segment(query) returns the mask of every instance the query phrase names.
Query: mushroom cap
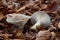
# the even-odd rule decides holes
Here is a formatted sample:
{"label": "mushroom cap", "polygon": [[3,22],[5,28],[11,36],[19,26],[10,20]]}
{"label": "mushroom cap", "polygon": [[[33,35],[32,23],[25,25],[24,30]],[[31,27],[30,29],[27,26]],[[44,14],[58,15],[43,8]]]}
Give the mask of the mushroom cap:
{"label": "mushroom cap", "polygon": [[7,17],[6,21],[11,23],[14,22],[12,23],[17,22],[23,21],[22,22],[27,20],[31,17],[29,16],[27,16],[23,14],[18,14],[12,13],[14,14],[8,14]]}
{"label": "mushroom cap", "polygon": [[41,25],[45,28],[49,26],[50,24],[50,17],[46,12],[42,11],[38,11],[34,13],[33,13],[31,17],[31,22],[33,25],[37,22],[40,21]]}
{"label": "mushroom cap", "polygon": [[21,28],[25,27],[24,26],[31,17],[32,16],[27,16],[23,14],[18,14],[12,13],[14,14],[8,14],[7,17],[6,21],[12,24],[19,26]]}

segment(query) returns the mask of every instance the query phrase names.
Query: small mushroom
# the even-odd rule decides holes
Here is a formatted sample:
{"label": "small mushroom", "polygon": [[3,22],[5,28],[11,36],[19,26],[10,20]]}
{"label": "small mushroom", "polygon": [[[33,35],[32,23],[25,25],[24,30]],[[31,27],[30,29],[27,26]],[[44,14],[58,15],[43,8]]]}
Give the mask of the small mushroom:
{"label": "small mushroom", "polygon": [[19,29],[22,30],[23,30],[23,28],[24,26],[31,17],[32,16],[27,16],[23,14],[18,14],[12,13],[14,14],[10,14],[6,15],[7,17],[6,21],[12,24],[19,26]]}
{"label": "small mushroom", "polygon": [[50,23],[50,17],[46,12],[42,11],[38,11],[34,13],[33,13],[31,17],[31,22],[33,25],[31,28],[31,29],[36,30],[38,28],[42,28],[40,27],[45,28],[49,27]]}

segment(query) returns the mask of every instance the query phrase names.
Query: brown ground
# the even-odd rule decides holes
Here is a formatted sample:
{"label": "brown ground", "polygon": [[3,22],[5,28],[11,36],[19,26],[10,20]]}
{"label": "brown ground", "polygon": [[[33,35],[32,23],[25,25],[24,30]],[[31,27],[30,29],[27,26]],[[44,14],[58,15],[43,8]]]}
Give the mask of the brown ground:
{"label": "brown ground", "polygon": [[[11,0],[7,0],[6,4],[5,2],[4,4],[5,1],[0,0],[0,39],[9,40],[15,39],[20,40],[35,40],[36,37],[35,36],[37,33],[30,31],[25,33],[21,33],[21,31],[19,30],[13,30],[12,27],[16,26],[7,22],[6,22],[5,18],[6,19],[5,15],[11,13],[23,13],[30,16],[36,11],[41,10],[42,11],[46,11],[48,15],[49,14],[51,18],[51,26],[53,26],[57,28],[57,32],[56,30],[55,32],[59,39],[60,35],[60,0],[16,0],[18,1]],[[15,5],[17,4],[11,4],[11,2],[15,2],[19,4]],[[30,22],[29,21],[28,25],[31,26]],[[16,6],[17,6],[17,7],[16,8]]]}

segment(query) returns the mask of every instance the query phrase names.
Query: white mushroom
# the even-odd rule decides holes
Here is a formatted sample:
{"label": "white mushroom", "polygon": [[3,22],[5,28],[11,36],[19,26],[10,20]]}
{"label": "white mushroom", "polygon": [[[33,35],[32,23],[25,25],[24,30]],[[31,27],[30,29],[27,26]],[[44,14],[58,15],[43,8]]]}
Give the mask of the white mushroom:
{"label": "white mushroom", "polygon": [[32,16],[27,16],[23,14],[18,14],[12,13],[14,14],[10,14],[6,15],[7,17],[6,21],[12,24],[19,26],[19,29],[22,30],[23,30],[23,28],[24,26],[31,17]]}
{"label": "white mushroom", "polygon": [[47,28],[50,24],[50,17],[46,12],[42,11],[38,11],[34,13],[33,12],[31,19],[31,23],[34,25],[30,28],[36,30],[38,26],[39,29],[42,25],[43,28]]}

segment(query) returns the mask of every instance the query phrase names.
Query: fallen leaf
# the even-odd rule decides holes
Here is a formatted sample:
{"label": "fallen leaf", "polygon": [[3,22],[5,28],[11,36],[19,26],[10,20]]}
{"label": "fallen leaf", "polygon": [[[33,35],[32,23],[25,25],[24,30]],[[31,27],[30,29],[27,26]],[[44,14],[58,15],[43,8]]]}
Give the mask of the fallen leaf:
{"label": "fallen leaf", "polygon": [[44,31],[37,32],[39,33],[36,35],[36,40],[49,40],[51,35],[50,31],[46,30]]}
{"label": "fallen leaf", "polygon": [[0,12],[0,20],[4,18],[4,16],[2,12]]}
{"label": "fallen leaf", "polygon": [[0,34],[0,36],[4,38],[5,40],[7,38],[8,39],[9,34]]}
{"label": "fallen leaf", "polygon": [[21,31],[16,31],[14,35],[13,36],[14,38],[19,39],[25,39],[25,37]]}
{"label": "fallen leaf", "polygon": [[60,28],[60,21],[58,24],[58,28]]}
{"label": "fallen leaf", "polygon": [[52,32],[51,33],[51,40],[57,39],[56,38],[56,33]]}
{"label": "fallen leaf", "polygon": [[47,4],[42,4],[40,5],[41,9],[46,9],[47,8]]}

